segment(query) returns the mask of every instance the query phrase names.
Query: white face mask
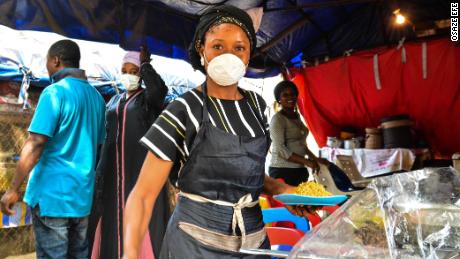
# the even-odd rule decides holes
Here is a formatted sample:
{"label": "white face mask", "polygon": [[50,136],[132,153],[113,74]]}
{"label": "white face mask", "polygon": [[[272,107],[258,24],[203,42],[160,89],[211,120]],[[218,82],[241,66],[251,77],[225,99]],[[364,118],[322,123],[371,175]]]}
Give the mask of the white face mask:
{"label": "white face mask", "polygon": [[126,74],[122,74],[120,80],[123,86],[124,86],[127,91],[131,91],[135,90],[139,88],[139,83],[140,77],[136,75]]}
{"label": "white face mask", "polygon": [[207,62],[205,55],[203,59],[203,65],[205,60],[208,64],[207,69],[207,73],[214,82],[222,86],[227,86],[232,85],[236,83],[245,75],[246,71],[246,66],[240,58],[235,55],[229,53],[223,54],[216,57],[209,62]]}

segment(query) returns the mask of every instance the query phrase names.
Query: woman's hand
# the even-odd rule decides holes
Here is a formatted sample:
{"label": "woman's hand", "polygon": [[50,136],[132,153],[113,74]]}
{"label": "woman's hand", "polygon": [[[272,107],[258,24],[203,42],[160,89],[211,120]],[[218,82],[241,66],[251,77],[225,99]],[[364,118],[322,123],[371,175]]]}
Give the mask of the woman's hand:
{"label": "woman's hand", "polygon": [[284,190],[283,194],[294,194],[295,192],[296,187],[294,186],[290,186],[292,185],[285,184],[286,186]]}
{"label": "woman's hand", "polygon": [[314,172],[315,171],[319,170],[319,165],[317,161],[309,159],[305,159],[304,165],[311,168]]}
{"label": "woman's hand", "polygon": [[[317,213],[315,212],[323,207],[320,206],[310,206],[298,205],[296,206],[286,205],[286,208],[293,214],[302,217],[307,217],[312,214]],[[291,194],[295,193],[295,191],[296,187],[289,185],[286,186],[284,194]]]}
{"label": "woman's hand", "polygon": [[316,213],[316,211],[321,209],[323,207],[321,206],[317,206],[303,205],[299,205],[295,206],[287,205],[286,208],[293,214],[298,216],[307,218],[309,216]]}
{"label": "woman's hand", "polygon": [[326,159],[322,158],[317,158],[316,161],[321,164],[328,166],[330,163],[331,162]]}
{"label": "woman's hand", "polygon": [[151,53],[149,51],[148,47],[145,45],[144,45],[140,47],[140,56],[139,56],[141,64],[148,63],[150,63],[151,59]]}
{"label": "woman's hand", "polygon": [[[269,195],[288,194],[294,194],[296,187],[278,181],[268,176],[265,176],[264,187],[264,192]],[[306,217],[311,214],[315,213],[316,210],[321,209],[321,207],[315,206],[293,206],[287,205],[286,208],[293,214],[302,217]]]}

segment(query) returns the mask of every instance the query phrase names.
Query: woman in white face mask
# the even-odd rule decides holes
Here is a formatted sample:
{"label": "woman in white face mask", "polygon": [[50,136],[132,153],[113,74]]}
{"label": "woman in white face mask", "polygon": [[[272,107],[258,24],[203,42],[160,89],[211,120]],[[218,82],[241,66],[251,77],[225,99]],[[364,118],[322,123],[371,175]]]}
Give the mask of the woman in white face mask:
{"label": "woman in white face mask", "polygon": [[[96,194],[93,212],[90,220],[89,233],[90,241],[94,239],[94,243],[92,251],[92,258],[120,258],[122,254],[122,223],[125,204],[127,198],[136,181],[147,151],[139,142],[140,138],[144,135],[161,112],[164,106],[164,101],[167,91],[166,85],[150,64],[150,54],[146,48],[141,48],[141,52],[128,52],[123,59],[121,81],[126,91],[111,98],[107,105],[106,118],[107,137],[103,147],[97,169]],[[147,259],[159,256],[159,252],[169,216],[169,201],[166,188],[162,188],[152,219],[148,224],[148,230],[143,243],[142,252]],[[145,89],[140,87],[141,79],[145,85]]]}
{"label": "woman in white face mask", "polygon": [[160,258],[253,258],[258,256],[250,256],[239,253],[239,248],[270,248],[264,229],[258,198],[261,193],[276,194],[293,191],[293,187],[279,182],[265,175],[264,171],[265,159],[269,144],[267,129],[267,120],[264,114],[266,106],[262,98],[253,92],[245,91],[238,87],[238,81],[244,76],[251,54],[255,50],[256,40],[251,18],[244,11],[232,6],[224,5],[208,9],[200,19],[190,51],[191,62],[194,67],[206,73],[207,79],[198,89],[194,89],[172,102],[160,116],[141,141],[150,151],[143,166],[137,183],[130,195],[126,206],[124,236],[125,258],[138,258],[140,254],[139,248],[152,210],[159,193],[168,176],[173,180],[180,191],[177,204],[168,226],[162,248]]}
{"label": "woman in white face mask", "polygon": [[138,90],[140,85],[140,65],[139,52],[129,51],[124,57],[123,59],[121,73],[120,81],[123,87],[125,88],[127,97],[128,98]]}

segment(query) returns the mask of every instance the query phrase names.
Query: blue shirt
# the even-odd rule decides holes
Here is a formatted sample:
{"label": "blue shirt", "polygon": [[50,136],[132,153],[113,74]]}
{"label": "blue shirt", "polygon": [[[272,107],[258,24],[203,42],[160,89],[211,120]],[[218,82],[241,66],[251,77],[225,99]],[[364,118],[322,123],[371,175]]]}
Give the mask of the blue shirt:
{"label": "blue shirt", "polygon": [[83,217],[89,215],[91,208],[95,177],[95,168],[97,148],[98,144],[102,144],[105,137],[105,103],[100,93],[85,80],[72,77],[67,77],[45,88],[41,95],[31,123],[29,127],[29,132],[44,135],[49,137],[39,161],[31,172],[24,199],[27,204],[32,207],[39,205],[40,211],[40,216],[61,217]]}

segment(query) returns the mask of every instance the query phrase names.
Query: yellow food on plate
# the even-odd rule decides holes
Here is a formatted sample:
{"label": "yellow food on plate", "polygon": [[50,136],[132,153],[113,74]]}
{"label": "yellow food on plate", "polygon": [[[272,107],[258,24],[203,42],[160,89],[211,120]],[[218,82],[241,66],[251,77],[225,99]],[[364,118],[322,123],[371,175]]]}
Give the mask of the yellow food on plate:
{"label": "yellow food on plate", "polygon": [[321,197],[328,196],[332,196],[331,192],[326,191],[324,187],[320,184],[310,181],[312,182],[304,182],[299,185],[295,190],[295,194],[307,196],[314,196]]}

